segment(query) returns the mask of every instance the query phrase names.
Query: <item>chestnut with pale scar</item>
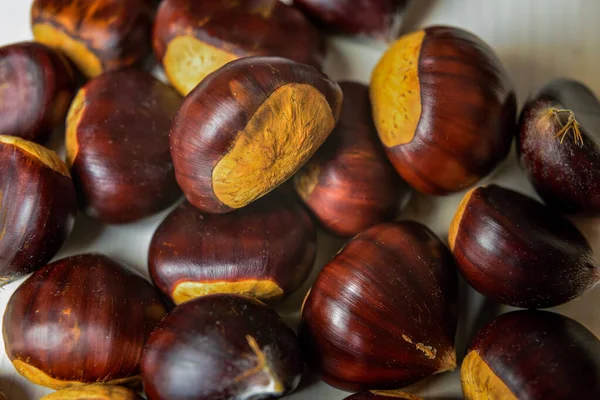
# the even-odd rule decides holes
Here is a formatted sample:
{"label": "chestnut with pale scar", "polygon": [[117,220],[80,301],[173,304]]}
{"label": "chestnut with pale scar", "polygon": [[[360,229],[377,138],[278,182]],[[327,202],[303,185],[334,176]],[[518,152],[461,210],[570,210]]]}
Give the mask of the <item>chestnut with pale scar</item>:
{"label": "chestnut with pale scar", "polygon": [[84,385],[63,389],[43,397],[39,400],[141,400],[143,399],[132,390],[124,387],[102,384],[93,384],[89,385]]}

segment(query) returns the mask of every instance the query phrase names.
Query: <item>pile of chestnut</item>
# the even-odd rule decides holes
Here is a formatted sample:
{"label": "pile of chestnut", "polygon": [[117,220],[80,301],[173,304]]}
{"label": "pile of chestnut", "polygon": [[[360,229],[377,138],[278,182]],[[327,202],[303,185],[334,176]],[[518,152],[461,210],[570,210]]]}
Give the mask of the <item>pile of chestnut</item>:
{"label": "pile of chestnut", "polygon": [[[462,389],[467,399],[600,399],[600,341],[582,325],[564,316],[534,309],[552,307],[579,297],[600,282],[600,266],[583,234],[562,214],[600,215],[600,102],[581,82],[557,79],[531,95],[517,121],[517,100],[509,75],[491,48],[474,35],[459,28],[434,26],[395,39],[374,69],[369,86],[353,82],[336,83],[320,71],[325,54],[324,29],[388,39],[397,37],[397,21],[406,1],[388,0],[348,1],[298,0],[291,6],[276,0],[163,0],[158,7],[153,0],[34,0],[30,13],[34,41],[0,47],[0,286],[32,273],[11,296],[3,317],[3,337],[7,355],[17,371],[31,382],[58,390],[44,399],[139,399],[142,388],[149,400],[280,398],[296,389],[306,368],[337,388],[359,392],[348,399],[417,398],[398,389],[461,365]],[[185,198],[158,227],[150,244],[148,266],[151,283],[119,262],[101,254],[81,254],[50,262],[68,238],[78,210],[106,224],[130,223],[168,208],[184,194]],[[458,272],[477,290],[494,302],[530,309],[500,315],[476,334],[465,356],[455,351],[458,310]],[[433,196],[467,190],[449,230],[447,243],[419,222],[394,220],[414,190]],[[304,286],[315,263],[317,227],[341,237],[352,237],[319,274],[303,303],[297,335],[272,307]],[[545,204],[497,184],[475,186],[507,157],[515,136],[520,164]],[[66,162],[44,145],[56,131],[65,133]],[[169,85],[146,73],[150,48],[164,69]]]}

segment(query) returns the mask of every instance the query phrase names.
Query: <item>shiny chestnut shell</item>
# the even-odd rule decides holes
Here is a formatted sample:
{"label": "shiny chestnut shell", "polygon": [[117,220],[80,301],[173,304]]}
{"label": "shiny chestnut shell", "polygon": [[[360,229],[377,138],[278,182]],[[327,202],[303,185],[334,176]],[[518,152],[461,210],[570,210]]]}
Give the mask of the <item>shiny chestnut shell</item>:
{"label": "shiny chestnut shell", "polygon": [[138,382],[143,347],[156,324],[166,313],[155,289],[144,279],[106,256],[95,254],[85,254],[61,259],[48,265],[37,271],[14,292],[7,305],[3,321],[3,335],[6,352],[17,371],[36,384],[58,389],[86,383],[120,384]]}
{"label": "shiny chestnut shell", "polygon": [[370,88],[374,121],[380,138],[392,163],[398,172],[411,186],[424,193],[442,195],[462,190],[472,185],[491,172],[508,154],[515,130],[516,114],[516,99],[513,86],[507,72],[491,48],[475,35],[458,28],[434,26],[405,35],[389,47],[373,71]]}
{"label": "shiny chestnut shell", "polygon": [[278,398],[292,391],[300,381],[303,365],[298,342],[294,333],[274,311],[255,299],[227,294],[216,294],[192,300],[175,308],[158,326],[151,336],[145,349],[142,366],[142,372],[145,390],[149,400],[169,400],[192,399],[196,400]]}
{"label": "shiny chestnut shell", "polygon": [[53,130],[62,124],[75,91],[75,77],[74,72],[67,59],[57,52],[39,43],[25,42],[0,47],[0,135],[9,135],[18,136],[27,140],[42,143],[49,137]]}
{"label": "shiny chestnut shell", "polygon": [[309,364],[318,371],[327,383],[346,390],[396,389],[417,381],[435,373],[453,369],[456,365],[454,341],[457,323],[457,274],[451,254],[439,238],[424,226],[415,222],[405,221],[381,224],[362,232],[353,239],[323,268],[305,301],[300,328],[300,339]]}

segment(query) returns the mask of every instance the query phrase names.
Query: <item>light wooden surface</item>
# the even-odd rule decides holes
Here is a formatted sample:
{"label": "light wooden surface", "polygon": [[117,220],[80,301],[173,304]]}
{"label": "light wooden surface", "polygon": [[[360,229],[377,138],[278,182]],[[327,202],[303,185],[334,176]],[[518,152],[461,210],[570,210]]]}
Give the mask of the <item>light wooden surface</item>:
{"label": "light wooden surface", "polygon": [[[520,105],[532,89],[555,77],[566,76],[582,80],[600,95],[600,0],[441,0],[437,1],[415,0],[405,17],[405,30],[433,24],[446,24],[459,26],[473,31],[493,46],[515,80]],[[77,221],[74,233],[58,257],[91,250],[103,252],[126,262],[146,275],[147,248],[153,231],[167,213],[163,213],[131,225],[116,227],[105,227],[81,217]],[[383,44],[349,39],[335,38],[331,40],[326,70],[333,78],[368,82],[371,70],[385,47]],[[402,216],[424,222],[445,239],[450,221],[462,195],[458,194],[443,198],[416,196]],[[0,0],[0,45],[31,39],[29,27],[29,0]],[[495,306],[484,301],[478,294],[466,289],[462,296],[462,316],[457,338],[458,351],[461,356],[473,331],[473,324],[499,311]],[[49,391],[31,384],[16,374],[4,353],[0,350],[0,390],[5,392],[10,400],[23,400],[36,399]],[[596,288],[581,298],[556,309],[582,323],[600,337],[600,289]],[[411,389],[428,399],[461,399],[461,394],[457,371],[438,376]],[[532,195],[533,191],[516,164],[514,153],[487,179]],[[308,399],[342,399],[348,394],[316,382],[289,397],[295,400]],[[600,220],[580,220],[575,221],[591,243],[597,254],[600,254]],[[341,241],[320,234],[320,246],[316,272],[337,250]],[[297,310],[304,293],[299,293],[280,307],[279,311],[292,323],[297,317]],[[7,301],[20,282],[14,282],[0,291],[0,313],[4,310]]]}

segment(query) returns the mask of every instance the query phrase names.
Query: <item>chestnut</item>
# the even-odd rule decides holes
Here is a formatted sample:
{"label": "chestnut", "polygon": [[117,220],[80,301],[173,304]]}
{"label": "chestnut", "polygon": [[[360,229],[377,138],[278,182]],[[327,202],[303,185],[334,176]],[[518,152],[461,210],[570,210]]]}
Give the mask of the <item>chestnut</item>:
{"label": "chestnut", "polygon": [[340,86],[344,95],[343,107],[338,124],[324,144],[315,155],[294,177],[295,188],[299,195],[318,219],[329,231],[341,236],[353,236],[373,225],[393,219],[399,207],[399,203],[405,203],[411,193],[410,188],[402,182],[389,162],[378,139],[371,117],[368,87],[359,83],[341,81]]}
{"label": "chestnut", "polygon": [[43,397],[39,400],[121,400],[142,400],[142,398],[133,391],[124,387],[101,384],[91,384],[87,385],[77,386],[63,389]]}
{"label": "chestnut", "polygon": [[491,48],[475,35],[458,28],[435,26],[405,35],[393,44],[382,57],[372,74],[370,90],[374,120],[379,136],[392,163],[398,172],[411,186],[424,193],[443,195],[462,190],[474,184],[494,169],[508,155],[516,123],[516,96],[507,72]]}
{"label": "chestnut", "polygon": [[593,333],[577,322],[559,314],[534,310],[522,310],[501,315],[486,326],[477,334],[470,347],[461,367],[461,381],[465,399],[513,399],[530,400],[555,399],[600,399],[600,342]]}
{"label": "chestnut", "polygon": [[344,400],[391,400],[395,399],[416,400],[422,400],[421,398],[412,394],[398,390],[381,391],[377,390],[371,390],[373,391],[368,391],[354,394],[345,398]]}
{"label": "chestnut", "polygon": [[473,287],[487,297],[497,302],[522,308],[544,308],[559,305],[579,296],[600,281],[600,268],[586,239],[571,222],[535,200],[518,192],[495,185],[490,185],[470,190],[464,197],[453,219],[449,233],[449,245],[461,274]]}
{"label": "chestnut", "polygon": [[137,64],[147,55],[150,49],[151,19],[151,11],[147,0],[88,0],[84,1],[60,0],[34,0],[31,9],[31,21],[33,36],[37,41],[63,52],[78,68],[86,77],[90,78],[105,72],[119,69]]}
{"label": "chestnut", "polygon": [[68,168],[55,152],[35,143],[13,136],[0,136],[0,212],[0,287],[43,266],[56,254],[66,240],[72,229],[77,209],[75,191]]}
{"label": "chestnut", "polygon": [[161,321],[151,336],[144,351],[142,366],[142,376],[148,400],[177,400],[190,399],[201,400],[224,399],[273,399],[281,397],[295,389],[301,378],[303,366],[299,345],[295,334],[283,321],[276,312],[255,299],[229,294],[216,294],[195,299],[178,306]]}
{"label": "chestnut", "polygon": [[560,213],[579,213],[600,216],[600,103],[597,97],[582,83],[568,79],[556,79],[545,85],[530,97],[521,113],[519,134],[517,144],[519,163],[545,203]]}
{"label": "chestnut", "polygon": [[248,56],[276,56],[286,58],[320,68],[323,61],[325,45],[317,28],[310,23],[300,11],[277,0],[213,1],[179,0],[163,0],[159,8],[153,32],[153,45],[156,56],[161,61],[168,79],[180,93],[186,95],[209,74],[231,61]]}
{"label": "chestnut", "polygon": [[90,216],[106,223],[119,223],[130,222],[155,213],[175,202],[181,193],[176,181],[169,149],[169,130],[173,119],[181,103],[181,97],[175,90],[152,77],[149,73],[133,69],[126,69],[101,75],[88,82],[78,93],[69,111],[66,138],[67,160],[80,195],[84,211]]}
{"label": "chestnut", "polygon": [[75,75],[67,59],[60,54],[42,44],[30,42],[24,42],[0,47],[0,135],[11,135],[20,137],[28,140],[42,143],[49,137],[53,130],[62,124],[75,91]]}
{"label": "chestnut", "polygon": [[185,98],[172,126],[170,135],[171,149],[177,180],[189,202],[204,212],[225,213],[245,206],[274,189],[293,175],[309,160],[334,128],[340,113],[342,93],[338,85],[312,67],[281,58],[271,57],[248,57],[231,62],[206,78]]}
{"label": "chestnut", "polygon": [[56,389],[60,389],[85,383],[125,384],[139,382],[143,347],[155,325],[166,313],[156,291],[145,279],[109,258],[98,254],[84,254],[61,259],[38,270],[15,291],[7,305],[3,321],[3,335],[7,355],[18,372],[34,383]]}
{"label": "chestnut", "polygon": [[357,235],[322,270],[307,297],[303,307],[300,335],[304,353],[311,367],[320,373],[326,383],[345,390],[397,389],[439,372],[456,368],[455,337],[457,322],[458,283],[457,275],[451,254],[439,238],[424,225],[408,220],[377,225]]}
{"label": "chestnut", "polygon": [[343,33],[369,36],[388,41],[396,38],[400,30],[400,21],[402,13],[406,7],[408,0],[362,0],[358,1],[338,0],[293,0],[295,4],[320,25]]}

